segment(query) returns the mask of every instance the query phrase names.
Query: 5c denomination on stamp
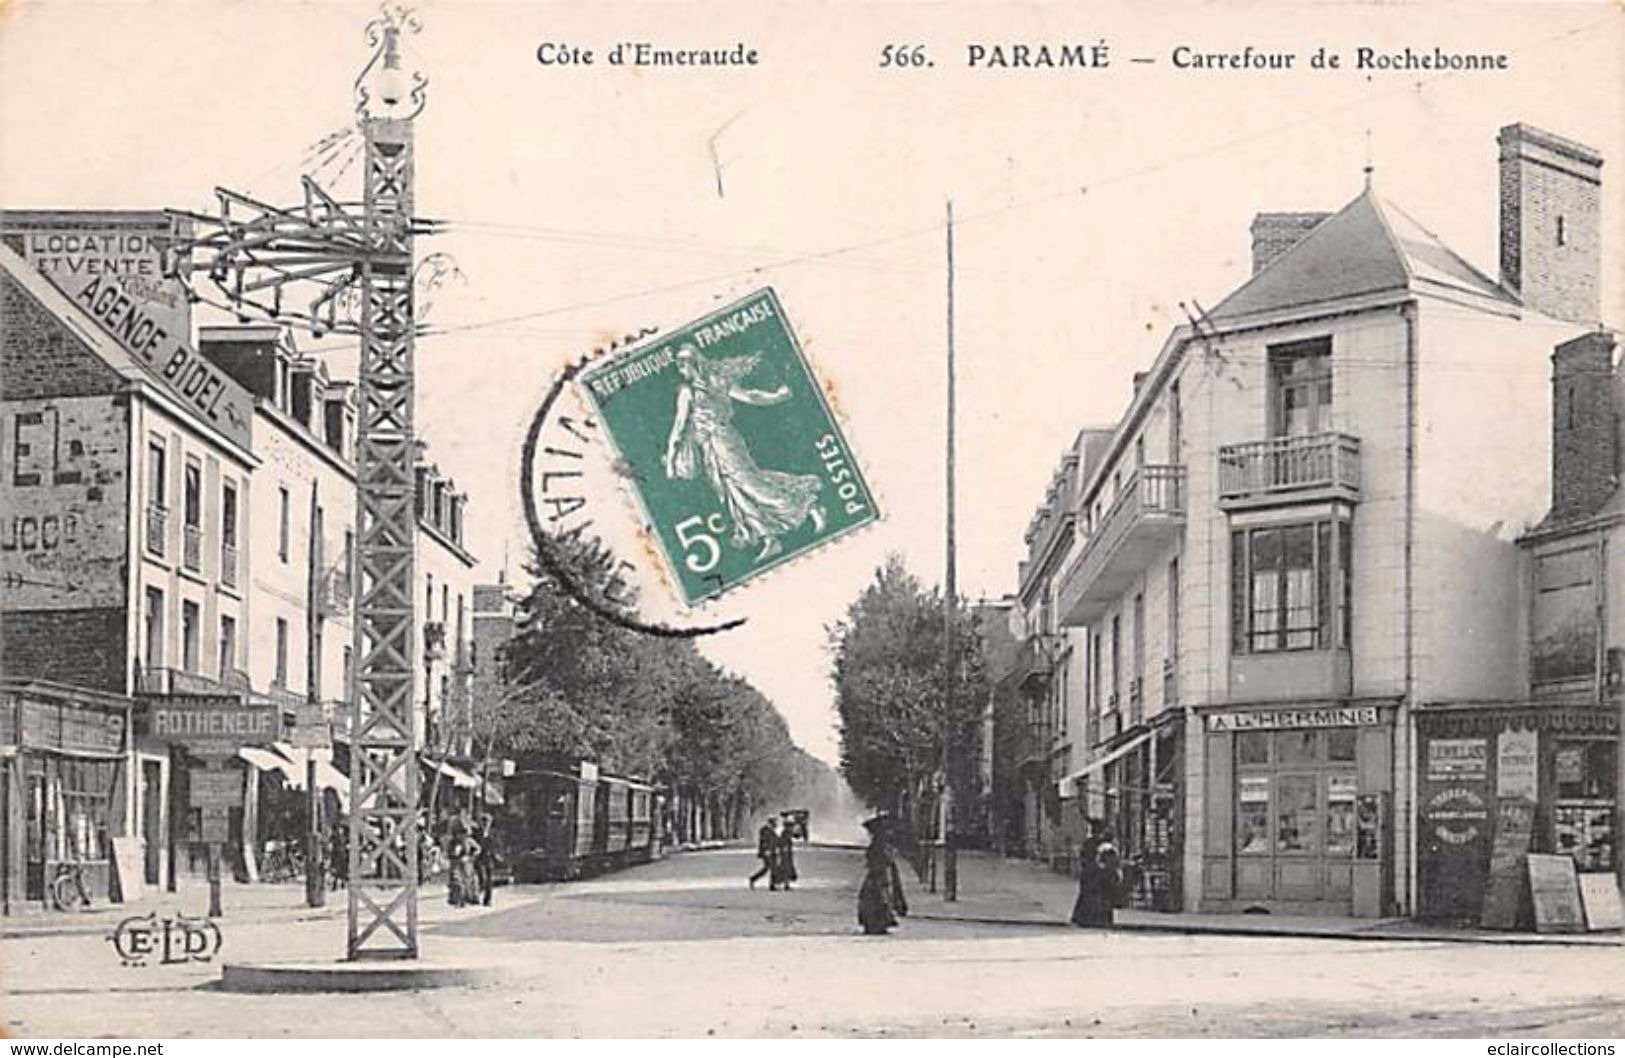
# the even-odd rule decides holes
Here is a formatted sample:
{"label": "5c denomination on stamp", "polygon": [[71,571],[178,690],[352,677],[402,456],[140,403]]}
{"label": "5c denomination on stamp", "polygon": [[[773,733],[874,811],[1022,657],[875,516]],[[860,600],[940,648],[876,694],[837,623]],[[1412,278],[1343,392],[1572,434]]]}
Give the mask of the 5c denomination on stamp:
{"label": "5c denomination on stamp", "polygon": [[774,291],[768,287],[646,344],[584,370],[579,380],[620,459],[685,602],[692,604],[721,594],[748,579],[878,518],[872,494],[800,349]]}

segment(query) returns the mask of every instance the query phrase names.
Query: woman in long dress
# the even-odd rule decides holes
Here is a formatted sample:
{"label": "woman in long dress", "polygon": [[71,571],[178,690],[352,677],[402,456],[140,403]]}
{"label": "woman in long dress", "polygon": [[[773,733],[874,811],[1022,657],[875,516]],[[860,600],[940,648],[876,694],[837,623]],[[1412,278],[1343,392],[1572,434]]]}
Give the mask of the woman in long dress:
{"label": "woman in long dress", "polygon": [[884,839],[884,818],[876,817],[864,823],[872,838],[865,852],[865,874],[858,898],[858,920],[865,934],[882,935],[897,925],[899,917],[908,915],[908,907],[898,870]]}
{"label": "woman in long dress", "polygon": [[789,386],[781,385],[772,390],[749,389],[741,384],[761,360],[761,354],[715,360],[704,358],[690,345],[681,346],[676,355],[676,364],[683,381],[678,390],[676,410],[665,453],[664,468],[668,478],[691,479],[702,472],[734,527],[729,541],[737,548],[760,544],[759,562],[783,550],[778,538],[812,519],[816,531],[823,528],[825,515],[817,500],[822,481],[818,475],[788,473],[759,467],[733,422],[734,402],[755,406],[772,406],[790,399]]}

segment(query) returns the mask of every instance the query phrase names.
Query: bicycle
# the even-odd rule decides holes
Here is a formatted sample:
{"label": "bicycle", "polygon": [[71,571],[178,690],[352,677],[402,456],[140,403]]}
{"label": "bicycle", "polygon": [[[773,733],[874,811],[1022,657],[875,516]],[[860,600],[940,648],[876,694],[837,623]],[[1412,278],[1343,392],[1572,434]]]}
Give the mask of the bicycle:
{"label": "bicycle", "polygon": [[303,857],[297,843],[273,840],[267,843],[260,871],[261,880],[270,883],[294,881],[303,877],[304,872]]}
{"label": "bicycle", "polygon": [[72,861],[57,863],[48,891],[52,905],[56,911],[85,910],[91,906],[92,900],[82,864]]}

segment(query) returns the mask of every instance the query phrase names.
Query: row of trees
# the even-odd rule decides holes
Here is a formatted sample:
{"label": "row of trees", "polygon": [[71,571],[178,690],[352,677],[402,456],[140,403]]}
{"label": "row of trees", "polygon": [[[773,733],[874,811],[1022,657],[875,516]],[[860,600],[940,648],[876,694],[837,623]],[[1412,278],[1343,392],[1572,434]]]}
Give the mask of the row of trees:
{"label": "row of trees", "polygon": [[[947,696],[949,664],[944,651],[946,604],[940,589],[926,587],[892,554],[839,621],[827,630],[834,661],[833,678],[841,727],[841,770],[856,796],[911,826],[915,835],[934,835],[943,785],[951,779],[962,801],[956,811],[957,834],[973,839],[982,814],[965,800],[975,789],[976,764],[981,752],[981,714],[988,697],[989,680],[977,615],[963,605],[954,606],[953,694]],[[944,745],[951,730],[954,757],[945,762]]]}
{"label": "row of trees", "polygon": [[[536,582],[520,605],[518,633],[505,650],[502,693],[475,695],[476,753],[527,760],[596,760],[605,771],[646,778],[675,792],[683,809],[677,820],[681,839],[736,835],[754,812],[810,802],[835,780],[829,769],[793,744],[784,720],[768,700],[745,680],[721,670],[698,651],[691,639],[651,636],[612,622],[579,602],[543,564],[534,561],[529,570]],[[561,570],[594,598],[629,617],[637,599],[615,556],[596,538],[568,535],[553,538],[552,551]]]}

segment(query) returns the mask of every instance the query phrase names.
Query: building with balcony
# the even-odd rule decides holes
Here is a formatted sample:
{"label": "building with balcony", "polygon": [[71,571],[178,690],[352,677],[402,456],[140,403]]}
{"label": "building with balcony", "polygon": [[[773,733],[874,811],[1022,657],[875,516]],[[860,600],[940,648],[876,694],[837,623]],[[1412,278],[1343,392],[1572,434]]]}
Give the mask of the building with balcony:
{"label": "building with balcony", "polygon": [[[5,870],[0,870],[0,902],[8,908],[43,898],[42,884],[60,862],[82,863],[103,896],[111,890],[114,849],[125,849],[118,887],[127,899],[203,864],[199,811],[191,806],[189,754],[154,738],[145,721],[152,704],[196,695],[271,701],[289,724],[341,720],[353,668],[355,404],[352,385],[333,380],[277,327],[203,327],[195,342],[189,299],[163,269],[167,248],[187,236],[186,221],[162,212],[51,212],[0,214],[0,458],[7,470],[0,483],[0,776]],[[420,510],[418,576],[426,597],[420,699],[443,740],[463,686],[474,561],[462,542],[464,498],[442,483],[437,506]],[[260,801],[272,773],[294,788],[305,782],[305,752],[285,745],[245,749],[232,768],[243,779],[241,806],[230,808],[226,861],[240,877],[250,877],[266,817]],[[320,783],[343,797],[345,781],[325,755],[316,769]],[[472,776],[446,765],[458,785],[472,789]]]}
{"label": "building with balcony", "polygon": [[[1490,279],[1370,185],[1335,213],[1262,213],[1254,220],[1254,275],[1168,338],[1097,455],[1080,467],[1069,501],[1071,542],[1053,565],[1053,618],[1071,662],[1054,723],[1073,743],[1054,784],[1063,830],[1088,816],[1108,825],[1134,865],[1135,899],[1148,906],[1372,916],[1423,913],[1418,862],[1431,807],[1416,762],[1422,717],[1523,695],[1518,533],[1540,522],[1549,490],[1539,441],[1552,425],[1543,390],[1549,349],[1593,327],[1598,309],[1596,201],[1601,161],[1591,150],[1519,124],[1500,133],[1502,279]],[[1020,582],[1033,634],[1046,631],[1030,540]]]}
{"label": "building with balcony", "polygon": [[[119,880],[127,896],[166,876],[171,755],[144,737],[132,696],[157,683],[191,692],[184,674],[213,669],[214,628],[246,621],[246,602],[236,577],[234,545],[244,523],[248,482],[259,463],[252,446],[251,399],[240,385],[197,356],[191,345],[190,305],[161,274],[165,248],[187,234],[186,222],[159,212],[9,212],[0,216],[0,459],[0,505],[8,531],[0,553],[0,674],[17,691],[24,722],[8,741],[20,751],[4,759],[7,905],[42,899],[40,883],[62,862],[85,863],[98,889],[110,885],[114,847],[131,841],[141,866]],[[72,716],[78,726],[122,712],[119,742],[99,739],[91,747],[37,730],[29,717]]]}

